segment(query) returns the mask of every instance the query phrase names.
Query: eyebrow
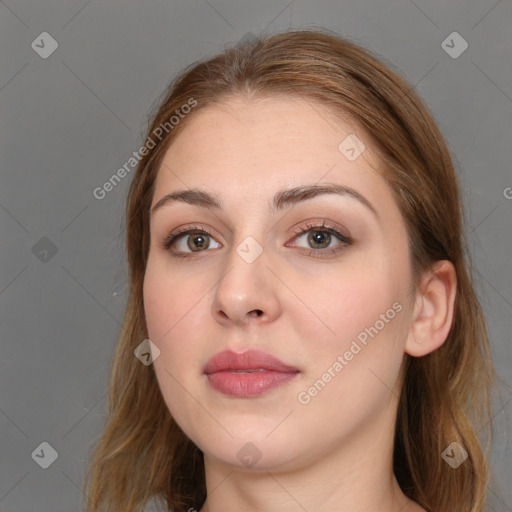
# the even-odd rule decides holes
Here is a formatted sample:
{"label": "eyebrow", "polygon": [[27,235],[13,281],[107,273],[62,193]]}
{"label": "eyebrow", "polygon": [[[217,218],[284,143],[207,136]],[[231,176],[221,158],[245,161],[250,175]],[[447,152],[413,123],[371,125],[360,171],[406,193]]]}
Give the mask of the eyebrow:
{"label": "eyebrow", "polygon": [[[331,183],[317,185],[306,185],[283,190],[279,191],[273,198],[272,205],[270,209],[272,213],[313,198],[320,195],[329,194],[333,194],[348,197],[355,199],[365,206],[378,218],[378,213],[368,199],[352,188],[342,185]],[[150,215],[152,215],[164,206],[177,202],[182,202],[213,210],[222,210],[222,202],[215,196],[205,191],[195,188],[191,189],[175,191],[164,196],[151,208]]]}

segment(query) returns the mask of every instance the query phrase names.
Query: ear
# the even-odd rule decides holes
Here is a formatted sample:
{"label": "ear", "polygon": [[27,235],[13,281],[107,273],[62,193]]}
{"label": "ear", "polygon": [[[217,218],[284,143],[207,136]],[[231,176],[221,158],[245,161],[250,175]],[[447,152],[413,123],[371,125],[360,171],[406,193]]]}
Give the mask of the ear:
{"label": "ear", "polygon": [[436,263],[422,278],[416,297],[411,325],[404,352],[414,357],[420,357],[432,352],[441,346],[447,338],[452,325],[457,282],[455,269],[452,263],[446,260],[441,260]]}

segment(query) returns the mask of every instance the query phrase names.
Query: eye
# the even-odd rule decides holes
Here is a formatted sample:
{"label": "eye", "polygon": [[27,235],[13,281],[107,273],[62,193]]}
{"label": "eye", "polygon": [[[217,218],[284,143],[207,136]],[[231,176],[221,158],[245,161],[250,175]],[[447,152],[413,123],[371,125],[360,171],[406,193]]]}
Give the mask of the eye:
{"label": "eye", "polygon": [[[296,241],[305,238],[306,247],[302,246],[308,256],[319,257],[325,257],[336,254],[345,249],[352,244],[352,239],[342,233],[333,226],[326,225],[324,220],[321,225],[310,223],[296,230],[297,236],[293,239]],[[216,242],[208,228],[196,226],[186,226],[173,233],[172,233],[161,242],[161,245],[164,249],[172,252],[174,256],[181,257],[189,257],[196,253],[204,252],[206,249],[219,248],[223,247],[220,243]],[[287,243],[287,247],[294,246]]]}
{"label": "eye", "polygon": [[216,244],[214,248],[218,248],[222,246],[217,242],[215,242],[210,232],[206,229],[195,226],[191,227],[186,227],[174,233],[172,233],[162,241],[162,247],[167,250],[173,249],[172,252],[179,257],[186,257],[194,253],[203,252],[204,249],[212,248],[211,245],[212,242]]}
{"label": "eye", "polygon": [[[352,244],[352,240],[348,237],[344,235],[335,227],[326,225],[325,221],[320,225],[309,224],[298,229],[296,232],[299,236],[293,240],[305,239],[306,246],[302,248],[308,249],[307,254],[316,257],[324,257],[330,254],[335,254]],[[333,248],[333,243],[335,243]]]}

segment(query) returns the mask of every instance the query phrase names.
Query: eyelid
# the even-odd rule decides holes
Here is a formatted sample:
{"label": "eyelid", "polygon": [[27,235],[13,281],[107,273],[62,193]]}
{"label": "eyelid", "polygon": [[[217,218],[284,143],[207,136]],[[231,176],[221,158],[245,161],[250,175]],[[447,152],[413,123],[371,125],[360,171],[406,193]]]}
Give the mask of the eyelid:
{"label": "eyelid", "polygon": [[301,235],[310,231],[324,231],[333,234],[343,241],[347,242],[352,242],[352,238],[349,234],[345,234],[346,229],[333,223],[328,223],[328,221],[324,219],[320,220],[315,220],[309,221],[305,224],[300,225],[295,231],[296,235]]}

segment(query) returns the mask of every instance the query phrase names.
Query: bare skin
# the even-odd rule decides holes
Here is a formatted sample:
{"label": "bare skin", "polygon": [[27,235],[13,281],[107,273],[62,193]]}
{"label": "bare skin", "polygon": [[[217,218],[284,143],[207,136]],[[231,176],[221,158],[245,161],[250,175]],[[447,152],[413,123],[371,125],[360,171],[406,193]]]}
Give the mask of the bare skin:
{"label": "bare skin", "polygon": [[[169,410],[182,429],[204,453],[208,498],[200,512],[275,511],[425,512],[422,507],[408,499],[399,488],[392,469],[393,440],[401,377],[401,366],[405,353],[418,358],[438,348],[446,340],[452,317],[456,282],[452,265],[441,261],[434,272],[425,275],[419,290],[413,290],[407,230],[387,182],[377,173],[378,157],[364,133],[354,123],[338,121],[319,106],[300,100],[274,98],[249,101],[234,99],[196,113],[166,153],[157,178],[152,206],[171,192],[197,188],[216,196],[223,207],[215,210],[183,202],[171,202],[153,211],[151,219],[151,244],[144,285],[144,300],[149,336],[161,352],[154,365],[161,390]],[[203,367],[214,354],[227,349],[240,353],[251,349],[264,351],[299,370],[294,378],[253,398],[227,396],[212,387]],[[320,194],[274,212],[269,208],[276,193],[286,188],[329,183],[344,186],[351,194]],[[367,148],[352,162],[337,148],[349,134],[355,134]],[[166,250],[161,242],[180,227],[193,228],[195,233],[181,236]],[[262,253],[250,264],[236,248],[255,251],[259,245]],[[248,466],[241,455],[249,448],[256,463]],[[324,231],[326,227],[341,233],[342,239]],[[325,384],[315,391],[310,387],[320,380]]]}

